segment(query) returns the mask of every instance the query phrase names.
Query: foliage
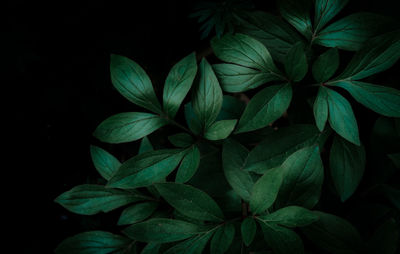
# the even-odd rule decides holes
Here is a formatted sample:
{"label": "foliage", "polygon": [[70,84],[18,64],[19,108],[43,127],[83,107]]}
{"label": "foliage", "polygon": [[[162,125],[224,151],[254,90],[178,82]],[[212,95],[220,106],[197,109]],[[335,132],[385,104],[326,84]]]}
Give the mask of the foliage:
{"label": "foliage", "polygon": [[[209,4],[195,14],[202,20],[208,19],[205,34],[216,24],[217,36],[210,41],[215,56],[223,62],[211,64],[204,58],[197,64],[195,53],[191,53],[173,66],[166,79],[161,104],[146,72],[134,61],[119,55],[111,55],[111,81],[124,98],[152,112],[125,112],[111,116],[98,125],[93,135],[100,141],[114,144],[141,140],[138,155],[122,161],[99,146],[90,146],[94,166],[102,177],[105,184],[86,184],[77,186],[57,197],[55,201],[72,212],[87,216],[122,208],[117,225],[123,227],[121,235],[99,230],[81,233],[64,240],[55,253],[278,253],[396,253],[399,241],[400,203],[398,186],[388,181],[398,173],[400,145],[400,91],[394,88],[370,83],[368,77],[391,68],[400,58],[400,30],[383,28],[389,19],[370,13],[356,13],[334,21],[334,17],[347,5],[348,0],[279,0],[277,7],[283,19],[262,11],[244,12],[239,15],[229,11],[229,21],[223,20],[221,14],[213,16]],[[369,212],[373,230],[363,232],[346,218],[329,212],[331,207],[342,202],[351,203],[353,198],[368,199],[371,193],[386,201]],[[381,115],[373,127],[371,137],[361,135],[368,130],[359,122],[355,102]],[[161,129],[170,129],[169,144],[150,137]],[[223,34],[226,21],[233,26],[235,33]],[[180,111],[185,118],[187,126],[179,122]],[[351,59],[348,64],[341,57],[351,55]],[[372,175],[373,181],[364,178],[365,173]],[[367,118],[375,115],[369,111]],[[361,184],[366,185],[360,193]]]}

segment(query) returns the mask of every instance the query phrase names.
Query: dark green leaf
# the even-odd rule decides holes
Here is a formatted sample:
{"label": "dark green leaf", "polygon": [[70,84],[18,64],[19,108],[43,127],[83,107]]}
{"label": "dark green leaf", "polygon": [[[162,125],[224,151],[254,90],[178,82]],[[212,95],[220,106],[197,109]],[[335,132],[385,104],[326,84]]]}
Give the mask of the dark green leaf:
{"label": "dark green leaf", "polygon": [[321,132],[325,129],[326,122],[328,121],[329,112],[328,101],[328,95],[326,89],[320,87],[316,98],[314,102],[313,109],[314,116],[316,124],[316,125]]}
{"label": "dark green leaf", "polygon": [[155,218],[147,221],[134,224],[126,228],[123,232],[129,237],[135,240],[143,242],[165,243],[183,240],[202,232],[205,229],[202,229],[197,225],[183,221],[170,219],[159,218]]}
{"label": "dark green leaf", "polygon": [[221,210],[214,200],[210,197],[204,192],[191,186],[177,183],[159,183],[154,185],[159,192],[162,197],[172,206],[181,213],[191,218],[209,221],[213,221],[218,222],[223,221],[224,216]]}
{"label": "dark green leaf", "polygon": [[143,200],[145,198],[136,194],[114,189],[106,188],[104,187],[106,186],[86,184],[77,186],[66,192],[65,192],[54,200],[68,210],[75,213],[85,215],[92,215],[101,212],[108,212],[112,210],[130,203],[137,201]]}
{"label": "dark green leaf", "polygon": [[393,187],[389,185],[385,184],[386,185],[382,185],[382,191],[385,197],[389,200],[391,204],[399,210],[400,210],[400,189],[398,188]]}
{"label": "dark green leaf", "polygon": [[400,153],[392,153],[394,154],[389,154],[388,156],[392,161],[397,168],[400,168]]}
{"label": "dark green leaf", "polygon": [[143,220],[147,218],[154,212],[158,205],[156,202],[143,202],[145,203],[141,203],[133,205],[125,209],[124,210],[121,215],[119,219],[117,224],[120,225],[127,225],[136,223]]}
{"label": "dark green leaf", "polygon": [[282,116],[289,106],[292,96],[292,89],[290,84],[285,84],[281,85],[277,85],[269,86],[265,88],[256,94],[250,101],[245,109],[243,114],[239,121],[238,125],[236,129],[235,133],[247,132],[262,128],[273,122]]}
{"label": "dark green leaf", "polygon": [[368,242],[368,249],[370,254],[380,253],[381,254],[395,254],[398,247],[399,240],[400,236],[399,228],[394,219],[389,219],[380,225],[374,233],[371,238]]}
{"label": "dark green leaf", "polygon": [[239,143],[231,139],[229,139],[224,142],[222,152],[222,156],[223,168],[226,179],[235,192],[243,199],[248,202],[250,199],[251,190],[253,186],[253,181],[250,174],[246,171],[243,168],[245,164],[248,157],[248,150],[243,146]]}
{"label": "dark green leaf", "polygon": [[253,218],[249,217],[248,217],[244,219],[241,224],[241,233],[243,241],[244,242],[246,246],[248,246],[252,243],[257,231],[257,226]]}
{"label": "dark green leaf", "polygon": [[162,180],[172,172],[178,165],[184,155],[183,151],[180,149],[164,149],[162,150],[151,151],[136,156],[124,162],[116,173],[111,179],[108,184],[109,187],[121,188],[125,188],[129,189],[148,186],[155,182]]}
{"label": "dark green leaf", "polygon": [[80,254],[104,254],[113,253],[116,251],[126,248],[131,242],[131,240],[122,236],[113,234],[108,232],[100,231],[90,231],[75,235],[66,239],[59,245],[55,251],[56,254],[69,254],[73,253]]}
{"label": "dark green leaf", "polygon": [[119,143],[135,141],[144,137],[155,131],[168,123],[165,119],[163,119],[156,115],[150,113],[132,112],[127,112],[125,113],[120,113],[112,116],[103,121],[96,129],[93,134],[97,138],[103,142],[112,143]]}
{"label": "dark green leaf", "polygon": [[202,129],[202,127],[199,119],[194,112],[191,101],[190,103],[185,104],[184,109],[184,111],[186,122],[191,131],[195,134],[198,135],[201,133]]}
{"label": "dark green leaf", "polygon": [[210,253],[213,254],[222,254],[226,253],[232,243],[235,233],[235,228],[233,224],[229,223],[227,223],[217,229],[211,241],[210,248]]}
{"label": "dark green leaf", "polygon": [[353,254],[360,253],[360,247],[362,243],[361,237],[357,231],[350,223],[343,219],[334,215],[321,212],[314,212],[319,216],[319,220],[308,226],[302,228],[303,233],[315,244],[324,250],[330,253],[335,254]]}
{"label": "dark green leaf", "polygon": [[270,214],[257,217],[267,223],[271,223],[278,224],[288,227],[302,227],[310,224],[318,220],[318,215],[307,209],[299,206],[287,206],[276,211]]}
{"label": "dark green leaf", "polygon": [[146,135],[142,140],[140,144],[140,145],[139,149],[138,154],[141,154],[149,151],[153,151],[154,149],[150,141]]}
{"label": "dark green leaf", "polygon": [[310,11],[312,6],[312,1],[308,0],[278,0],[280,13],[284,19],[290,23],[293,26],[302,34],[308,39],[311,39],[312,33],[313,33],[310,15]]}
{"label": "dark green leaf", "polygon": [[215,122],[208,128],[207,129],[204,134],[204,137],[209,140],[217,140],[226,139],[232,132],[235,127],[237,120],[221,120]]}
{"label": "dark green leaf", "polygon": [[145,72],[138,64],[131,60],[125,57],[117,55],[112,54],[111,57],[110,72],[111,70],[111,79],[114,86],[122,95],[130,101],[138,105],[156,113],[161,113],[161,107],[159,102],[156,96],[150,80]]}
{"label": "dark green leaf", "polygon": [[189,91],[192,85],[194,79],[196,75],[197,69],[196,56],[194,52],[181,60],[176,64],[173,67],[169,73],[165,82],[163,96],[163,103],[164,111],[170,118],[174,118],[183,100]]}
{"label": "dark green leaf", "polygon": [[299,150],[288,157],[281,166],[281,170],[284,171],[284,179],[280,189],[279,195],[277,201],[278,207],[284,207],[290,205],[299,205],[309,209],[313,207],[318,203],[321,191],[324,175],[323,165],[320,156],[318,146],[312,146],[310,147],[306,147]]}
{"label": "dark green leaf", "polygon": [[190,180],[196,172],[199,166],[200,162],[200,152],[197,146],[193,145],[187,153],[183,159],[177,171],[175,182],[180,183],[184,183]]}
{"label": "dark green leaf", "polygon": [[216,120],[224,120],[235,119],[239,119],[245,107],[245,103],[241,100],[232,96],[228,95],[224,95],[223,97],[223,101],[221,110]]}
{"label": "dark green leaf", "polygon": [[332,48],[321,54],[313,64],[312,68],[312,72],[314,79],[318,82],[324,82],[326,81],[334,75],[339,66],[339,53],[337,48]]}
{"label": "dark green leaf", "polygon": [[277,197],[280,188],[283,181],[284,170],[279,167],[272,169],[268,170],[262,177],[257,180],[252,189],[249,205],[250,209],[253,214],[258,214],[262,213],[272,205],[275,201]]}
{"label": "dark green leaf", "polygon": [[200,76],[198,84],[194,88],[192,104],[194,112],[198,118],[203,130],[207,129],[216,119],[220,111],[222,104],[223,97],[221,88],[215,75],[210,65],[204,57],[200,64]]}
{"label": "dark green leaf", "polygon": [[99,147],[92,145],[90,148],[91,156],[93,163],[95,167],[102,177],[106,179],[107,180],[109,180],[112,176],[118,169],[121,165],[121,163],[112,155],[103,149]]}
{"label": "dark green leaf", "polygon": [[285,69],[288,76],[292,81],[297,82],[302,80],[307,73],[308,67],[307,59],[305,54],[303,42],[298,42],[290,49],[286,56],[284,64],[285,64]]}
{"label": "dark green leaf", "polygon": [[314,31],[318,32],[321,29],[335,16],[342,10],[349,0],[316,0],[315,5],[315,10],[314,27]]}
{"label": "dark green leaf", "polygon": [[168,135],[168,139],[174,146],[182,148],[187,147],[193,144],[194,142],[194,140],[192,136],[187,133],[179,133],[169,136]]}
{"label": "dark green leaf", "polygon": [[336,135],[331,148],[329,161],[330,163],[330,170],[333,182],[336,189],[342,201],[347,200],[354,192],[358,186],[362,178],[364,171],[366,162],[365,151],[363,146],[357,146],[343,139]]}
{"label": "dark green leaf", "polygon": [[172,247],[162,254],[202,254],[205,247],[207,243],[211,237],[213,231],[212,231],[201,234],[200,234],[196,236],[179,243],[176,245]]}
{"label": "dark green leaf", "polygon": [[160,251],[161,244],[157,243],[148,243],[143,249],[140,254],[159,254],[159,249]]}

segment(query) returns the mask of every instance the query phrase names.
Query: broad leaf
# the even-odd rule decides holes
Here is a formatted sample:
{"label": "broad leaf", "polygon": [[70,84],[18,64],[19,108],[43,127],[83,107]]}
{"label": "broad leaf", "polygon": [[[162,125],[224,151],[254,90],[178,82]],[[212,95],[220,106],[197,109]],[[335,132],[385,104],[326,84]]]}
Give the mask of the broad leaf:
{"label": "broad leaf", "polygon": [[94,165],[97,170],[104,179],[109,180],[112,176],[118,169],[121,165],[121,163],[114,156],[103,149],[99,147],[92,145],[90,148],[91,157]]}
{"label": "broad leaf", "polygon": [[145,197],[137,194],[115,189],[105,188],[105,186],[99,185],[86,184],[77,186],[66,192],[64,192],[54,200],[68,210],[75,213],[85,215],[92,215],[101,212],[108,212],[115,209],[130,203],[146,199]]}
{"label": "broad leaf", "polygon": [[183,151],[180,149],[165,149],[161,150],[151,151],[136,156],[124,162],[116,173],[108,183],[108,187],[125,188],[129,189],[148,186],[163,179],[171,173],[178,165],[184,155]]}
{"label": "broad leaf", "polygon": [[319,219],[318,215],[307,209],[299,206],[287,206],[276,211],[270,214],[265,215],[257,217],[260,219],[268,223],[280,224],[287,227],[302,227],[311,224]]}
{"label": "broad leaf", "polygon": [[220,111],[222,104],[223,97],[222,92],[217,79],[210,65],[205,58],[200,62],[200,69],[199,80],[198,84],[194,87],[192,103],[193,108],[194,112],[198,118],[203,130],[207,129],[216,119]]}
{"label": "broad leaf", "polygon": [[122,95],[130,101],[138,105],[156,113],[161,113],[161,106],[156,96],[150,80],[144,70],[135,62],[125,57],[113,54],[111,57],[110,72],[111,70],[111,79],[114,86]]}
{"label": "broad leaf", "polygon": [[312,68],[312,72],[313,76],[316,81],[321,83],[326,81],[334,75],[339,66],[339,53],[337,49],[338,48],[332,48],[321,54],[313,64]]}
{"label": "broad leaf", "polygon": [[275,201],[278,195],[279,190],[283,181],[284,171],[282,168],[278,167],[278,168],[268,170],[262,177],[257,180],[252,189],[249,205],[250,209],[253,214],[258,214],[262,213],[272,205]]}
{"label": "broad leaf", "polygon": [[325,129],[326,122],[328,121],[329,112],[328,101],[328,95],[326,89],[320,88],[319,87],[318,93],[314,102],[313,109],[314,116],[316,124],[316,125],[321,132]]}
{"label": "broad leaf", "polygon": [[290,23],[293,26],[303,35],[308,39],[311,39],[312,33],[313,33],[310,15],[310,11],[312,6],[312,0],[281,0],[278,1],[280,13],[284,19]]}
{"label": "broad leaf", "polygon": [[342,201],[347,200],[354,192],[358,186],[362,178],[364,172],[366,161],[365,151],[363,146],[357,146],[337,136],[336,136],[334,140],[331,148],[329,161],[330,163],[330,171],[334,185]]}
{"label": "broad leaf", "polygon": [[90,231],[75,235],[66,239],[56,248],[55,253],[58,254],[69,254],[73,253],[80,254],[104,254],[113,253],[117,251],[128,247],[128,246],[132,241],[125,237],[107,232],[103,231]]}
{"label": "broad leaf", "polygon": [[153,146],[147,136],[145,136],[142,140],[140,144],[138,154],[141,154],[149,151],[153,151],[154,150]]}
{"label": "broad leaf", "polygon": [[257,228],[257,226],[254,219],[250,217],[248,217],[244,219],[241,224],[241,234],[243,241],[247,247],[248,246],[252,243],[256,234]]}
{"label": "broad leaf", "polygon": [[250,200],[251,190],[253,186],[253,181],[250,174],[247,171],[243,170],[245,164],[248,157],[248,150],[243,146],[239,143],[231,139],[229,139],[224,142],[222,152],[222,156],[223,168],[226,179],[235,192],[240,196],[243,200],[248,201]]}
{"label": "broad leaf", "polygon": [[120,225],[127,225],[136,223],[145,219],[149,217],[156,209],[158,205],[158,203],[154,202],[143,202],[145,203],[141,203],[133,205],[125,209],[124,210],[121,215],[119,219],[117,224]]}
{"label": "broad leaf", "polygon": [[174,146],[182,148],[187,147],[193,144],[194,143],[194,139],[193,138],[190,134],[186,133],[178,133],[170,136],[168,136],[168,139]]}
{"label": "broad leaf", "polygon": [[189,91],[192,85],[194,79],[196,75],[197,69],[196,56],[194,52],[181,60],[176,64],[173,67],[169,73],[165,82],[163,96],[163,103],[164,111],[170,118],[174,118],[183,100]]}
{"label": "broad leaf", "polygon": [[290,49],[286,56],[284,64],[285,64],[285,69],[288,76],[292,81],[297,82],[301,81],[305,76],[307,74],[308,66],[307,60],[304,49],[304,45],[302,42],[298,42]]}
{"label": "broad leaf", "polygon": [[214,122],[206,131],[205,130],[204,136],[206,139],[211,140],[217,140],[226,139],[232,132],[235,127],[237,120],[222,120]]}
{"label": "broad leaf", "polygon": [[227,223],[216,230],[212,239],[211,240],[210,249],[210,253],[213,254],[222,254],[226,253],[233,241],[235,233],[235,228],[233,224],[229,223]]}
{"label": "broad leaf", "polygon": [[321,29],[335,16],[342,10],[349,0],[316,0],[315,3],[315,10],[314,27],[314,31],[318,32]]}
{"label": "broad leaf", "polygon": [[292,96],[292,89],[290,84],[285,84],[281,85],[277,85],[269,86],[265,88],[256,94],[250,101],[245,109],[243,114],[239,121],[238,125],[236,129],[235,133],[247,132],[263,128],[270,124],[282,116],[289,106]]}
{"label": "broad leaf", "polygon": [[134,141],[142,138],[146,136],[160,128],[168,123],[167,120],[163,119],[156,115],[150,113],[132,112],[127,112],[123,113],[120,113],[112,116],[103,121],[96,129],[93,134],[97,138],[103,142],[112,143],[121,143]]}
{"label": "broad leaf", "polygon": [[324,175],[323,165],[320,156],[318,146],[313,146],[309,147],[306,147],[299,150],[288,157],[281,166],[281,170],[284,171],[284,179],[281,186],[277,202],[278,207],[284,207],[290,205],[299,205],[309,209],[313,207],[318,203],[321,191]]}
{"label": "broad leaf", "polygon": [[190,180],[196,172],[199,166],[200,162],[200,152],[197,146],[193,145],[186,154],[184,158],[183,158],[179,167],[175,178],[175,182],[180,183],[184,183]]}
{"label": "broad leaf", "polygon": [[199,226],[194,224],[179,220],[168,219],[160,218],[155,218],[147,221],[134,224],[130,226],[123,230],[126,235],[131,238],[138,241],[145,242],[164,243],[177,241],[181,240],[186,239],[199,233],[203,231]]}
{"label": "broad leaf", "polygon": [[155,186],[158,191],[163,198],[172,206],[181,213],[191,218],[203,220],[208,221],[214,221],[216,222],[223,221],[224,216],[221,210],[214,200],[201,190],[195,188],[191,186],[177,183],[159,183],[155,185]]}

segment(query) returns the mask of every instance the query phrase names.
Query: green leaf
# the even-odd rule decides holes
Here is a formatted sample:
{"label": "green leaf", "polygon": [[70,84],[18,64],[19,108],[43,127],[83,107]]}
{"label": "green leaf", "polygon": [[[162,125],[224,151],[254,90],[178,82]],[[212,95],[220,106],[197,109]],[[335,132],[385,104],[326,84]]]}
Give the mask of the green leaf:
{"label": "green leaf", "polygon": [[210,65],[204,57],[200,64],[200,76],[198,84],[195,86],[193,94],[192,104],[194,112],[198,118],[203,129],[203,131],[207,129],[216,119],[220,111],[222,104],[223,97],[222,92],[217,79]]}
{"label": "green leaf", "polygon": [[90,149],[91,157],[94,165],[97,170],[104,179],[109,180],[113,174],[117,171],[121,164],[114,156],[103,149],[99,147],[92,145],[91,144]]}
{"label": "green leaf", "polygon": [[202,254],[205,247],[207,243],[211,237],[213,231],[212,231],[201,234],[200,234],[196,236],[179,243],[176,245],[172,247],[162,254],[175,254],[179,253],[188,254]]}
{"label": "green leaf", "polygon": [[150,151],[136,156],[124,162],[116,173],[108,183],[109,187],[130,189],[148,186],[155,182],[162,180],[172,172],[178,165],[184,155],[181,149],[164,149],[162,150]]}
{"label": "green leaf", "polygon": [[312,1],[308,0],[278,0],[280,14],[281,14],[283,18],[299,31],[303,35],[308,39],[311,39],[312,33],[313,33],[310,15],[310,11],[312,6]]}
{"label": "green leaf", "polygon": [[194,134],[198,135],[201,133],[202,129],[202,127],[199,119],[194,112],[191,101],[190,103],[185,104],[184,109],[185,119],[187,124],[189,128]]}
{"label": "green leaf", "polygon": [[326,90],[321,87],[320,87],[316,98],[314,102],[313,109],[314,116],[316,124],[316,125],[321,132],[325,129],[326,122],[328,121],[329,110],[328,105],[328,95]]}
{"label": "green leaf", "polygon": [[235,233],[235,228],[233,224],[229,223],[227,223],[217,229],[211,241],[210,248],[210,253],[213,254],[221,254],[226,253],[233,241]]}
{"label": "green leaf", "polygon": [[262,177],[257,180],[252,189],[249,205],[251,210],[253,214],[259,214],[263,212],[271,206],[275,201],[278,195],[278,193],[283,181],[283,171],[280,167],[268,170]]}
{"label": "green leaf", "polygon": [[149,220],[132,225],[123,230],[126,235],[131,238],[138,241],[144,242],[165,243],[177,241],[186,239],[203,231],[199,226],[194,224],[179,220],[168,219],[162,218],[155,218]]}
{"label": "green leaf", "polygon": [[245,164],[248,157],[248,150],[243,146],[239,143],[231,139],[229,139],[224,142],[222,152],[222,156],[223,168],[226,179],[235,192],[243,199],[246,201],[250,201],[251,190],[253,186],[253,181],[250,174],[246,171],[243,168]]}
{"label": "green leaf", "polygon": [[159,254],[159,249],[160,251],[161,244],[157,243],[148,243],[143,249],[140,254]]}
{"label": "green leaf", "polygon": [[133,205],[125,209],[124,210],[121,215],[118,221],[117,225],[127,225],[136,223],[145,219],[149,217],[156,209],[158,205],[158,203],[154,202],[143,202],[145,203],[141,203]]}
{"label": "green leaf", "polygon": [[315,244],[319,247],[328,252],[334,254],[351,254],[362,253],[360,249],[362,242],[361,238],[358,232],[350,223],[343,219],[339,217],[334,215],[321,212],[314,212],[319,216],[319,220],[308,226],[301,228],[304,234]]}
{"label": "green leaf", "polygon": [[134,141],[142,138],[146,136],[160,128],[168,123],[165,119],[163,119],[156,115],[150,113],[134,112],[127,112],[123,113],[120,113],[112,116],[103,121],[96,129],[93,134],[97,138],[102,142],[113,143],[121,143]]}
{"label": "green leaf", "polygon": [[176,133],[178,134],[173,134],[175,135],[168,136],[168,139],[174,146],[182,148],[187,147],[193,144],[194,142],[194,140],[192,136],[187,133]]}
{"label": "green leaf", "polygon": [[289,106],[292,96],[292,89],[290,84],[284,84],[282,85],[277,85],[269,86],[265,88],[256,94],[250,101],[245,109],[243,114],[239,121],[238,125],[236,129],[235,133],[239,133],[251,131],[263,128],[270,124],[282,116]]}
{"label": "green leaf", "polygon": [[374,233],[371,238],[368,242],[368,249],[370,254],[378,253],[383,254],[395,254],[398,247],[398,243],[400,236],[399,228],[395,220],[391,218],[380,225]]}
{"label": "green leaf", "polygon": [[297,82],[301,81],[305,76],[307,74],[308,66],[307,59],[304,50],[304,46],[302,42],[298,42],[291,48],[286,56],[285,61],[285,69],[287,74],[292,81]]}
{"label": "green leaf", "polygon": [[321,29],[335,16],[343,9],[348,2],[350,0],[334,0],[336,1],[328,0],[316,0],[315,5],[315,10],[314,27],[314,31],[317,32]]}
{"label": "green leaf", "polygon": [[248,246],[253,242],[257,229],[257,226],[253,218],[249,217],[247,217],[242,221],[241,226],[241,233],[243,241],[247,247]]}
{"label": "green leaf", "polygon": [[141,154],[149,151],[153,151],[154,149],[150,141],[146,135],[142,140],[140,144],[140,145],[139,149],[138,154]]}
{"label": "green leaf", "polygon": [[358,129],[358,125],[351,106],[349,102],[345,98],[335,91],[325,87],[321,86],[320,89],[322,89],[326,92],[326,96],[328,107],[329,115],[328,119],[329,123],[333,130],[338,134],[347,140],[359,146],[360,142]]}
{"label": "green leaf", "polygon": [[304,248],[303,243],[300,237],[293,230],[282,227],[271,223],[267,223],[263,221],[258,220],[263,232],[265,240],[272,249],[274,254],[284,254],[293,253],[300,254],[304,253]]}
{"label": "green leaf", "polygon": [[204,137],[209,140],[217,140],[226,139],[232,132],[235,127],[237,120],[236,119],[234,120],[222,120],[214,122],[204,133]]}
{"label": "green leaf", "polygon": [[200,162],[200,152],[197,146],[193,145],[187,153],[183,159],[177,171],[175,182],[180,183],[184,183],[190,180],[196,172],[199,166]]}
{"label": "green leaf", "polygon": [[163,96],[163,105],[164,111],[170,118],[174,118],[183,100],[189,91],[192,85],[194,79],[196,75],[197,69],[196,56],[194,52],[181,60],[176,64],[173,67],[170,71],[165,82]]}
{"label": "green leaf", "polygon": [[363,82],[348,80],[350,81],[346,81],[336,82],[331,85],[336,86],[343,88],[348,91],[354,98],[354,99],[368,108],[382,115],[390,117],[400,117],[400,91],[394,88],[376,85],[371,84]]}
{"label": "green leaf", "polygon": [[108,212],[115,209],[130,203],[142,200],[144,200],[144,197],[133,193],[126,192],[121,190],[111,189],[101,185],[84,184],[76,186],[70,190],[62,194],[55,199],[55,202],[61,205],[68,210],[74,213],[85,215],[92,215],[101,212]]}
{"label": "green leaf", "polygon": [[111,73],[111,79],[114,86],[122,95],[130,101],[138,105],[156,113],[161,113],[161,107],[159,102],[156,96],[150,80],[144,70],[135,62],[125,57],[117,55],[112,54],[111,57],[110,69]]}
{"label": "green leaf", "polygon": [[334,74],[337,70],[339,66],[339,53],[337,48],[331,48],[319,56],[315,62],[313,64],[312,68],[312,72],[313,76],[316,81],[321,83],[326,81],[334,75]]}
{"label": "green leaf", "polygon": [[247,171],[251,171],[259,174],[263,174],[269,169],[277,167],[281,165],[287,157],[301,148],[317,143],[322,135],[314,125],[294,125],[286,127],[280,128],[277,130],[264,137],[264,141],[260,142],[249,154],[244,169]]}
{"label": "green leaf", "polygon": [[358,186],[362,178],[364,172],[366,161],[365,150],[363,146],[357,146],[337,136],[334,139],[333,144],[331,148],[329,160],[330,166],[330,170],[333,182],[336,189],[342,201],[347,200],[354,192]]}
{"label": "green leaf", "polygon": [[299,205],[309,209],[313,207],[318,203],[321,191],[324,175],[323,165],[320,156],[318,146],[312,146],[310,147],[306,147],[299,150],[288,157],[281,166],[281,169],[284,173],[284,178],[277,200],[278,207],[284,207],[290,205]]}
{"label": "green leaf", "polygon": [[56,254],[69,254],[73,253],[80,254],[104,254],[113,253],[116,251],[126,248],[131,242],[131,240],[122,236],[103,231],[90,231],[75,235],[66,239],[59,244],[55,251]]}
{"label": "green leaf", "polygon": [[223,101],[221,110],[216,120],[218,121],[220,120],[239,119],[245,107],[245,103],[237,98],[229,95],[224,95],[223,97]]}
{"label": "green leaf", "polygon": [[316,214],[309,210],[305,208],[298,206],[287,206],[276,211],[270,214],[259,216],[258,218],[268,223],[279,224],[288,227],[301,227],[306,226],[318,220],[320,218]]}
{"label": "green leaf", "polygon": [[208,221],[218,222],[223,221],[224,216],[221,210],[214,200],[201,190],[195,188],[191,186],[177,183],[159,183],[154,185],[162,197],[172,206],[181,213],[191,218],[203,220]]}

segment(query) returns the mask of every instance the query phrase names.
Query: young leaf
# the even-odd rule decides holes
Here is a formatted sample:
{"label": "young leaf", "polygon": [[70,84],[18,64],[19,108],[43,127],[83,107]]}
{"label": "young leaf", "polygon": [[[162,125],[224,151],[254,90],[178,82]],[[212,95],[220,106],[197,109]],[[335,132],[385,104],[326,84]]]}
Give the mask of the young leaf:
{"label": "young leaf", "polygon": [[117,55],[112,54],[111,57],[110,72],[111,70],[111,79],[114,86],[122,95],[130,101],[138,105],[156,113],[161,113],[161,106],[156,96],[150,80],[145,72],[138,64],[131,60],[125,57]]}
{"label": "young leaf", "polygon": [[241,233],[243,241],[247,247],[248,246],[253,242],[257,229],[257,226],[253,218],[249,217],[248,217],[244,219],[241,224]]}
{"label": "young leaf", "polygon": [[124,113],[120,113],[112,116],[103,121],[96,129],[93,134],[97,138],[102,142],[113,143],[121,143],[134,141],[142,138],[146,136],[160,128],[168,123],[165,119],[163,119],[156,115],[150,113],[132,112],[128,112]]}
{"label": "young leaf", "polygon": [[334,75],[339,66],[339,53],[337,48],[331,48],[319,56],[315,62],[313,64],[312,68],[312,72],[313,76],[316,81],[321,83],[326,81]]}
{"label": "young leaf", "polygon": [[312,27],[310,15],[310,11],[312,6],[312,1],[308,0],[282,0],[278,1],[280,13],[284,19],[297,29],[298,31],[308,39],[311,39],[312,33]]}
{"label": "young leaf", "polygon": [[142,140],[140,144],[140,145],[139,149],[138,154],[141,154],[149,151],[153,151],[154,149],[150,141],[146,135]]}
{"label": "young leaf", "polygon": [[151,151],[136,156],[124,162],[114,176],[110,180],[108,183],[108,187],[121,188],[125,188],[129,189],[148,186],[155,182],[162,180],[172,172],[178,165],[184,155],[181,149],[165,149],[161,150]]}
{"label": "young leaf", "polygon": [[321,29],[335,16],[342,10],[349,0],[334,0],[336,1],[328,0],[316,0],[315,5],[315,10],[314,27],[314,31],[317,32]]}
{"label": "young leaf", "polygon": [[157,243],[148,243],[143,249],[140,254],[159,254],[159,249],[160,251],[161,244]]}
{"label": "young leaf", "polygon": [[224,216],[221,210],[214,200],[210,197],[204,192],[191,186],[177,183],[158,183],[154,185],[158,191],[163,198],[172,206],[181,213],[191,218],[203,220],[208,221],[218,222],[223,221]]}
{"label": "young leaf", "polygon": [[227,223],[216,230],[210,244],[210,253],[213,254],[222,254],[226,253],[233,241],[235,233],[235,228],[233,224],[229,223]]}
{"label": "young leaf", "polygon": [[123,230],[126,235],[131,238],[138,241],[144,242],[165,243],[177,241],[186,239],[199,233],[203,231],[199,226],[194,224],[179,220],[168,219],[162,218],[155,218],[149,220],[132,225]]}
{"label": "young leaf", "polygon": [[92,145],[90,148],[91,157],[94,165],[97,170],[104,179],[109,180],[112,176],[118,169],[121,165],[121,163],[112,155],[103,149],[99,147]]}
{"label": "young leaf", "polygon": [[204,136],[206,139],[211,140],[217,140],[226,139],[231,133],[235,127],[237,120],[221,120],[216,122],[215,122],[205,131]]}
{"label": "young leaf", "polygon": [[184,183],[190,180],[196,172],[199,166],[200,162],[200,152],[197,146],[193,145],[182,160],[182,161],[177,171],[175,182],[180,183]]}
{"label": "young leaf", "polygon": [[178,133],[170,136],[168,136],[168,139],[174,146],[182,148],[187,147],[193,144],[194,142],[194,140],[192,136],[186,133]]}
{"label": "young leaf", "polygon": [[331,85],[340,87],[348,91],[354,98],[354,99],[368,108],[382,115],[390,117],[400,117],[400,91],[390,87],[375,85],[363,82],[348,80],[350,81],[346,81],[336,82]]}
{"label": "young leaf", "polygon": [[328,95],[325,89],[321,88],[318,91],[318,92],[317,96],[314,102],[313,109],[314,116],[316,124],[316,125],[321,132],[325,129],[326,121],[327,123],[329,113],[328,102]]}
{"label": "young leaf", "polygon": [[299,150],[288,157],[281,166],[281,169],[284,173],[284,179],[280,189],[277,201],[278,207],[284,207],[288,205],[299,205],[309,209],[315,206],[319,200],[324,176],[323,165],[320,156],[318,146],[312,146],[310,147],[306,147]]}
{"label": "young leaf", "polygon": [[164,111],[170,118],[174,118],[183,100],[189,91],[191,87],[196,74],[197,70],[196,56],[194,52],[181,60],[176,64],[173,67],[169,73],[165,82],[163,96],[163,105]]}
{"label": "young leaf", "polygon": [[274,203],[276,199],[283,180],[283,169],[279,168],[269,169],[262,177],[257,180],[252,189],[249,205],[251,210],[253,214],[259,214],[263,212],[267,209]]}
{"label": "young leaf", "polygon": [[364,172],[366,162],[365,151],[363,146],[357,146],[337,136],[336,136],[334,140],[331,148],[329,161],[330,163],[330,170],[333,182],[338,193],[342,201],[346,200],[353,194],[361,180]]}
{"label": "young leaf", "polygon": [[307,209],[299,206],[287,206],[276,211],[270,214],[259,216],[258,218],[268,223],[279,224],[288,227],[302,227],[310,224],[318,220],[318,215]]}
{"label": "young leaf", "polygon": [[361,253],[360,248],[362,241],[360,236],[356,229],[348,222],[341,218],[334,215],[321,212],[315,212],[318,217],[319,215],[319,220],[308,226],[301,228],[304,234],[315,244],[324,250],[328,252],[333,254],[344,253]]}
{"label": "young leaf", "polygon": [[218,115],[220,111],[222,104],[223,97],[222,92],[217,79],[210,65],[205,58],[200,62],[200,76],[198,84],[194,88],[192,104],[194,111],[199,120],[204,131],[214,122]]}
{"label": "young leaf", "polygon": [[235,192],[245,201],[249,201],[250,199],[251,190],[253,186],[253,181],[250,174],[246,171],[243,168],[245,164],[248,157],[248,150],[243,146],[239,143],[231,139],[229,139],[224,142],[222,152],[222,156],[223,168],[226,179]]}
{"label": "young leaf", "polygon": [[136,204],[124,209],[118,221],[117,225],[127,225],[136,223],[143,220],[147,218],[154,212],[158,205],[158,203],[154,202],[143,202],[145,203]]}
{"label": "young leaf", "polygon": [[245,103],[241,100],[232,96],[228,95],[224,95],[223,97],[223,101],[221,110],[216,120],[218,121],[220,120],[239,119],[245,107]]}
{"label": "young leaf", "polygon": [[83,254],[104,254],[113,253],[119,250],[126,248],[132,241],[125,237],[107,232],[103,231],[91,231],[87,232],[81,233],[63,240],[61,244],[56,248],[55,253],[58,254],[68,254],[72,253]]}
{"label": "young leaf", "polygon": [[307,59],[304,50],[304,46],[302,42],[298,42],[291,48],[286,56],[285,61],[285,69],[288,76],[292,81],[297,82],[301,81],[307,73],[308,67]]}
{"label": "young leaf", "polygon": [[77,186],[66,192],[62,194],[55,199],[55,202],[61,205],[68,210],[75,213],[85,215],[92,215],[101,212],[108,212],[117,208],[136,201],[144,200],[144,197],[133,193],[127,192],[120,190],[105,188],[105,186],[88,184],[86,184]]}
{"label": "young leaf", "polygon": [[243,114],[239,121],[238,125],[236,129],[235,133],[247,132],[262,128],[273,122],[282,116],[289,106],[292,96],[292,89],[290,84],[285,84],[281,85],[277,85],[269,86],[265,88],[256,94],[250,101],[245,109]]}

